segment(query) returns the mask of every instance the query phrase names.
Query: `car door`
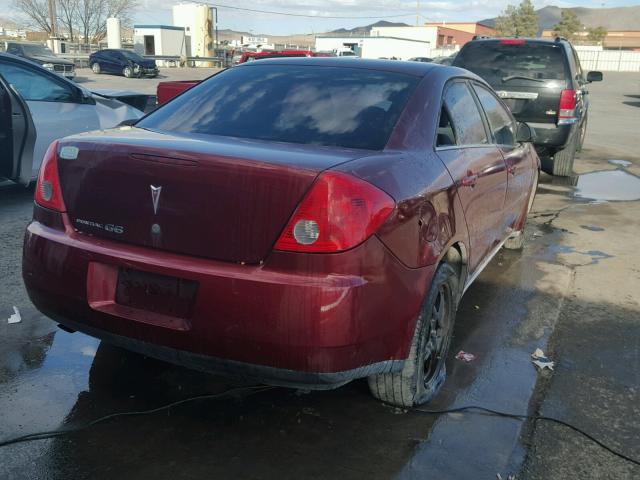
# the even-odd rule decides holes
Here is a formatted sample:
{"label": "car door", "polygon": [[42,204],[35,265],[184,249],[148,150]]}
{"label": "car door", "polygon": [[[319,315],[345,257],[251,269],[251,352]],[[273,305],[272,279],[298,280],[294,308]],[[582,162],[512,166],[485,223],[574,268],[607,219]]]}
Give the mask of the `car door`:
{"label": "car door", "polygon": [[32,164],[33,152],[36,136],[35,129],[28,106],[4,78],[0,74],[0,150],[2,154],[0,158],[0,178],[8,179],[26,185],[30,182],[32,175]]}
{"label": "car door", "polygon": [[569,46],[571,50],[570,58],[571,70],[575,75],[572,81],[573,81],[576,87],[576,102],[575,113],[576,117],[580,119],[580,128],[586,128],[586,122],[589,100],[587,87],[588,83],[585,76],[577,53],[573,47]]}
{"label": "car door", "polygon": [[124,59],[123,55],[119,52],[115,51],[110,51],[108,57],[109,57],[110,73],[122,74],[123,66]]}
{"label": "car door", "polygon": [[106,51],[101,51],[96,54],[98,58],[98,62],[100,65],[102,73],[116,73],[116,66],[114,62],[114,55],[112,51],[104,50]]}
{"label": "car door", "polygon": [[70,82],[53,73],[20,61],[3,58],[0,61],[0,73],[26,103],[30,112],[37,135],[33,153],[32,174],[35,178],[45,152],[51,142],[56,139],[79,132],[94,130],[100,128],[100,123],[95,103],[92,97],[85,97],[82,90]]}
{"label": "car door", "polygon": [[533,174],[533,161],[527,146],[516,142],[516,133],[517,129],[516,122],[512,115],[494,93],[484,86],[474,81],[472,86],[479,100],[491,131],[492,141],[500,151],[505,161],[507,173],[507,188],[505,200],[505,214],[503,218],[503,230],[504,236],[508,235],[515,221],[520,217],[527,202]]}
{"label": "car door", "polygon": [[507,176],[505,162],[498,148],[490,142],[490,136],[477,101],[465,80],[455,80],[447,85],[444,91],[438,131],[436,137],[436,152],[445,164],[457,186],[457,191],[462,205],[469,234],[470,249],[469,256],[470,271],[475,272],[489,256],[502,238],[503,211],[507,185]]}

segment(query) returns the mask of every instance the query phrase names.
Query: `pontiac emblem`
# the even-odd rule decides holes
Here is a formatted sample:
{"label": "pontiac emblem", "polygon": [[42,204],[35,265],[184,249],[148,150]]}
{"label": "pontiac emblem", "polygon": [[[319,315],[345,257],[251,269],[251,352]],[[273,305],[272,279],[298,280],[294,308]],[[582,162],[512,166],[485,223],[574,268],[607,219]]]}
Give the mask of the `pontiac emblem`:
{"label": "pontiac emblem", "polygon": [[151,190],[151,194],[154,214],[157,214],[158,205],[160,197],[162,186],[157,186],[150,185]]}

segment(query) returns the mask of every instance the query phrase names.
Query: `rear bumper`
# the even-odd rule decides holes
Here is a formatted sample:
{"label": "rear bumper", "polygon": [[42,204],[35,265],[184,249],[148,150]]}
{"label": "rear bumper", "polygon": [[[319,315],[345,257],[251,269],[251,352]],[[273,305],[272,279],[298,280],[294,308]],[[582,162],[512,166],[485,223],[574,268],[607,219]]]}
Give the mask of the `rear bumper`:
{"label": "rear bumper", "polygon": [[[23,275],[29,296],[39,310],[65,326],[144,354],[198,369],[250,378],[270,384],[314,388],[333,388],[356,378],[401,369],[406,356],[423,294],[433,274],[433,267],[406,269],[375,236],[353,250],[334,255],[311,255],[274,252],[263,265],[237,265],[137,247],[78,234],[67,225],[66,231],[54,229],[35,221],[28,226],[25,236],[23,259]],[[189,318],[170,317],[119,305],[115,301],[114,287],[119,266],[192,280],[198,282],[198,293]]]}
{"label": "rear bumper", "polygon": [[560,150],[566,146],[577,124],[571,125],[557,125],[554,123],[527,123],[535,129],[536,136],[534,143],[537,150],[543,149]]}

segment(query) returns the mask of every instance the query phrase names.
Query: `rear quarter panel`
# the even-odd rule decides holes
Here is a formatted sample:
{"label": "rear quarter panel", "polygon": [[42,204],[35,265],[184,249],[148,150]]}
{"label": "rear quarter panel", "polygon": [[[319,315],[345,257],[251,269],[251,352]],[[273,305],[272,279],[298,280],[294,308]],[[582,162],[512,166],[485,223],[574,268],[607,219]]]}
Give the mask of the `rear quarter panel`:
{"label": "rear quarter panel", "polygon": [[395,199],[397,207],[391,217],[379,231],[378,236],[406,267],[417,268],[437,263],[453,243],[460,242],[467,248],[469,242],[466,224],[454,182],[444,165],[434,152],[433,145],[443,89],[447,80],[463,70],[437,66],[423,78],[406,107],[387,145],[387,149],[380,155],[370,156],[341,165],[341,170],[359,177],[381,188]]}

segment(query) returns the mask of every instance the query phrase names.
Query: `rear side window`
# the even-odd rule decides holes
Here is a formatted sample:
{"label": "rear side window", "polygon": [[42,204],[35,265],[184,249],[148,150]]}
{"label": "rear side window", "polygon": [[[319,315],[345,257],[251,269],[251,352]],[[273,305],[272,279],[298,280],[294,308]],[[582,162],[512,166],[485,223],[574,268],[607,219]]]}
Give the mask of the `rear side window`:
{"label": "rear side window", "polygon": [[32,101],[75,102],[75,94],[71,87],[49,75],[35,71],[30,68],[10,62],[0,62],[0,73],[16,90],[25,100]]}
{"label": "rear side window", "polygon": [[496,97],[485,88],[474,83],[473,87],[476,92],[488,119],[489,125],[496,143],[500,145],[515,145],[515,126],[512,118]]}
{"label": "rear side window", "polygon": [[493,86],[505,84],[513,85],[517,84],[526,85],[532,85],[531,81],[521,78],[515,78],[509,79],[509,77],[527,77],[539,80],[565,80],[565,65],[562,45],[532,43],[530,42],[511,44],[505,44],[498,42],[469,42],[461,51],[454,61],[454,65],[470,70],[485,79]]}
{"label": "rear side window", "polygon": [[328,67],[305,65],[271,65],[260,62],[260,64],[229,69],[196,86],[181,96],[152,113],[136,125],[142,128],[171,132],[206,134],[304,144],[312,144],[376,150],[383,149],[420,78],[404,74],[346,67]]}
{"label": "rear side window", "polygon": [[6,51],[11,54],[18,55],[22,54],[21,53],[21,51],[20,47],[14,44],[9,44],[9,46]]}
{"label": "rear side window", "polygon": [[444,97],[444,101],[450,122],[452,123],[457,145],[475,145],[488,143],[484,124],[476,103],[469,90],[466,84],[462,82],[453,82],[447,89]]}

